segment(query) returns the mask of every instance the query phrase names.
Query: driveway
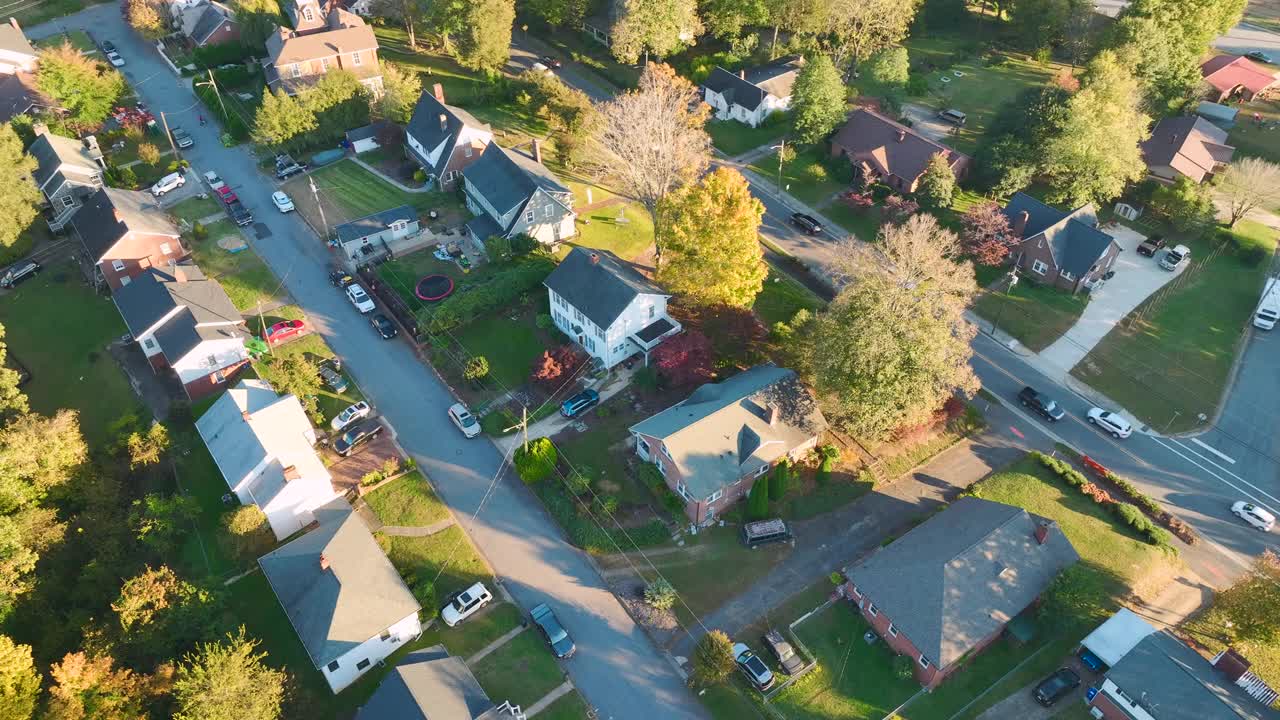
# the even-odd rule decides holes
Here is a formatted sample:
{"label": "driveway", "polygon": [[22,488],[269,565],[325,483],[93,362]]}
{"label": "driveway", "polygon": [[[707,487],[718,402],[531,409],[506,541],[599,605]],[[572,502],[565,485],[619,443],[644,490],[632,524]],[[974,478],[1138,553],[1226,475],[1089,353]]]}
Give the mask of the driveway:
{"label": "driveway", "polygon": [[1123,248],[1114,266],[1115,276],[1093,291],[1088,304],[1075,325],[1056,341],[1040,353],[1040,360],[1049,367],[1065,375],[1091,351],[1113,327],[1147,298],[1187,269],[1190,263],[1184,263],[1175,273],[1160,269],[1158,261],[1165,251],[1160,251],[1155,258],[1148,258],[1137,254],[1136,249],[1146,237],[1122,224],[1108,231]]}
{"label": "driveway", "polygon": [[950,142],[949,136],[957,130],[956,126],[941,120],[934,109],[917,103],[904,103],[902,107],[903,115],[911,120],[911,129],[916,132],[936,142],[946,144]]}
{"label": "driveway", "polygon": [[186,84],[176,79],[153,49],[124,26],[117,5],[107,3],[26,31],[34,40],[68,28],[85,29],[120,46],[128,61],[126,73],[148,105],[189,128],[197,144],[184,153],[198,173],[213,169],[232,186],[257,218],[250,241],[337,354],[382,416],[396,427],[400,444],[417,462],[496,571],[508,591],[524,607],[550,602],[578,642],[579,652],[563,667],[601,718],[649,720],[657,707],[665,718],[702,718],[707,716],[671,664],[650,643],[609,590],[586,555],[568,544],[533,494],[508,472],[501,454],[488,439],[464,440],[448,420],[444,410],[456,400],[445,385],[401,342],[383,342],[359,314],[328,284],[325,269],[330,256],[324,245],[294,212],[283,216],[271,207],[272,182],[258,171],[256,160],[246,148],[223,148],[214,123],[201,128],[195,118],[202,109]]}

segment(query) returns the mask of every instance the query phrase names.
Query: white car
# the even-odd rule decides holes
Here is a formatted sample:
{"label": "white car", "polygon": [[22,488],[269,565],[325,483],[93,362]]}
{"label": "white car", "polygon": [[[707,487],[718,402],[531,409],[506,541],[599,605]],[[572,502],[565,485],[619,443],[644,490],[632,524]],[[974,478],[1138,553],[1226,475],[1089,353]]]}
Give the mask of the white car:
{"label": "white car", "polygon": [[151,188],[151,192],[155,197],[159,197],[171,191],[181,187],[185,184],[185,177],[183,173],[179,172],[175,172],[163,177],[154,184]]}
{"label": "white car", "polygon": [[286,213],[294,210],[295,207],[288,195],[283,192],[278,191],[273,193],[272,200],[278,210],[282,213]]}
{"label": "white car", "polygon": [[225,187],[225,183],[220,178],[214,171],[208,171],[204,173],[204,177],[210,187],[216,190],[220,188]]}
{"label": "white car", "polygon": [[123,67],[126,63],[122,56],[118,52],[111,50],[106,52],[106,56],[111,65],[115,67]]}
{"label": "white car", "polygon": [[349,406],[343,410],[331,420],[331,429],[335,431],[340,431],[357,421],[366,417],[370,414],[371,409],[367,402],[361,401]]}
{"label": "white car", "polygon": [[1269,533],[1274,526],[1276,518],[1272,513],[1256,505],[1242,501],[1237,501],[1232,506],[1232,512],[1255,528]]}
{"label": "white car", "polygon": [[1160,267],[1167,270],[1175,270],[1190,258],[1192,252],[1187,246],[1179,244],[1173,248],[1167,250],[1160,262]]}
{"label": "white car", "polygon": [[451,421],[456,425],[466,438],[473,438],[480,434],[481,430],[481,426],[475,417],[463,403],[456,403],[448,409],[448,415]]}
{"label": "white car", "polygon": [[1087,416],[1088,422],[1097,426],[1118,439],[1130,437],[1133,431],[1132,425],[1129,421],[1117,414],[1100,408],[1094,407],[1088,411]]}
{"label": "white car", "polygon": [[493,597],[489,590],[481,583],[476,583],[453,597],[441,611],[441,617],[448,626],[453,627],[478,611],[491,601]]}
{"label": "white car", "polygon": [[375,303],[359,283],[352,283],[346,287],[346,293],[348,298],[360,313],[365,314],[372,312],[376,309]]}

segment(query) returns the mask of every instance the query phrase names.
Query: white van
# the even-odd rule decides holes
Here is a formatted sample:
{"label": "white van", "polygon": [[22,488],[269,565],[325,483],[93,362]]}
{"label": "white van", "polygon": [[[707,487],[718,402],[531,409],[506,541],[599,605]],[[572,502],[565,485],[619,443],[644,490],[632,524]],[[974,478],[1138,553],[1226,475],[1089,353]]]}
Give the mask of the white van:
{"label": "white van", "polygon": [[1272,330],[1280,319],[1280,287],[1277,287],[1277,279],[1273,277],[1266,280],[1260,303],[1253,319],[1253,326],[1264,330]]}

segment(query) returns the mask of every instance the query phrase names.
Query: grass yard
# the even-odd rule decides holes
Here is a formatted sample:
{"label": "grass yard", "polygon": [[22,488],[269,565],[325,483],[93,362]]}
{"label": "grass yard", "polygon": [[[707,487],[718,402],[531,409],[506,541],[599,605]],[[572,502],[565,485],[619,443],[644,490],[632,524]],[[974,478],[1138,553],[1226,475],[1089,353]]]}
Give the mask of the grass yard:
{"label": "grass yard", "polygon": [[430,92],[433,83],[441,83],[447,103],[455,105],[466,105],[476,99],[483,86],[483,81],[472,72],[461,67],[453,58],[427,52],[421,47],[425,38],[419,37],[420,49],[416,52],[410,49],[404,28],[392,23],[374,26],[375,34],[378,40],[380,54],[383,59],[419,72],[423,90]]}
{"label": "grass yard", "polygon": [[223,213],[223,209],[219,202],[210,197],[203,198],[197,197],[191,197],[167,208],[169,214],[192,223],[206,217]]}
{"label": "grass yard", "polygon": [[489,606],[470,617],[457,627],[451,628],[438,621],[433,631],[440,637],[438,641],[446,647],[451,654],[458,657],[467,658],[484,648],[520,624],[523,618],[523,613],[517,606],[506,602],[500,602]]}
{"label": "grass yard", "polygon": [[385,525],[412,527],[427,526],[450,517],[448,510],[436,495],[427,479],[419,471],[413,471],[362,497]]}
{"label": "grass yard", "polygon": [[195,577],[209,576],[222,578],[246,568],[239,567],[235,558],[229,556],[218,542],[221,518],[229,508],[221,499],[230,489],[193,425],[179,428],[170,426],[175,444],[188,452],[173,454],[181,487],[198,503],[199,513],[195,521],[197,533],[186,536],[184,546],[181,551],[183,563]]}
{"label": "grass yard", "polygon": [[541,711],[537,716],[543,720],[587,720],[590,709],[586,702],[577,691],[571,691],[554,702]]}
{"label": "grass yard", "polygon": [[[1237,148],[1237,156],[1256,156],[1280,163],[1280,129],[1275,125],[1280,122],[1280,99],[1269,100],[1256,100],[1238,105],[1239,112],[1235,127],[1230,130],[1227,142]],[[1252,117],[1256,113],[1262,117],[1262,125],[1255,124]]]}
{"label": "grass yard", "polygon": [[530,317],[513,322],[506,313],[499,313],[481,317],[452,333],[470,356],[483,356],[488,360],[490,367],[490,380],[501,388],[514,389],[528,382],[533,361],[547,349]]}
{"label": "grass yard", "polygon": [[874,242],[877,238],[882,221],[881,207],[876,205],[866,210],[855,210],[839,201],[835,201],[822,210],[822,214],[833,221],[842,228],[864,242]]}
{"label": "grass yard", "polygon": [[[1251,662],[1250,670],[1273,687],[1280,685],[1280,641],[1265,642],[1250,640],[1237,640],[1230,644]],[[1181,629],[1213,654],[1228,648],[1223,639],[1223,629],[1229,621],[1211,604],[1207,609],[1187,621]]]}
{"label": "grass yard", "polygon": [[309,180],[314,179],[325,202],[329,227],[405,204],[410,205],[422,213],[432,209],[443,211],[457,208],[459,204],[456,197],[437,192],[411,193],[403,191],[348,159],[295,178],[281,188],[294,199],[298,209],[315,228],[323,227],[319,217],[314,215],[314,206],[308,201],[298,202],[299,198],[310,197]]}
{"label": "grass yard", "polygon": [[1075,324],[1088,302],[1088,293],[1071,294],[1063,290],[1047,285],[1036,285],[1025,277],[1008,292],[985,291],[974,300],[974,310],[984,318],[994,323],[1003,331],[1018,339],[1023,345],[1037,352],[1049,346]]}
{"label": "grass yard", "polygon": [[[633,260],[645,254],[652,248],[654,241],[653,222],[648,212],[639,203],[629,202],[624,204],[607,206],[581,213],[576,226],[579,234],[564,241],[567,248],[580,247],[609,250],[624,260]],[[566,248],[561,253],[561,258],[569,252]],[[622,221],[618,220],[621,212]]]}
{"label": "grass yard", "polygon": [[640,65],[626,65],[615,60],[606,46],[589,38],[585,33],[567,29],[542,34],[541,39],[553,46],[565,57],[594,71],[607,90],[610,84],[617,90],[633,88],[637,85],[640,73]]}
{"label": "grass yard", "polygon": [[[351,404],[365,398],[348,375],[344,371],[343,376],[348,380],[348,387],[345,393],[337,393],[321,384],[317,393],[317,407],[323,419],[322,427],[326,427],[331,418]],[[324,341],[320,335],[312,334],[273,349],[275,356],[284,356],[295,354],[302,354],[317,362],[334,357],[334,354]],[[261,361],[254,365],[256,369]]]}
{"label": "grass yard", "polygon": [[734,157],[764,145],[772,143],[782,137],[789,129],[789,118],[785,114],[776,120],[771,117],[769,121],[755,128],[734,120],[712,120],[707,123],[706,129],[715,147],[729,157]]}
{"label": "grass yard", "polygon": [[752,310],[767,328],[778,322],[789,322],[799,310],[804,309],[812,312],[824,307],[826,303],[807,288],[770,263],[769,273],[761,291],[755,298]]}
{"label": "grass yard", "polygon": [[1179,239],[1192,249],[1193,264],[1169,291],[1155,294],[1134,311],[1144,317],[1133,329],[1118,323],[1071,373],[1130,410],[1140,420],[1166,432],[1188,431],[1198,426],[1197,414],[1213,415],[1219,402],[1244,331],[1255,308],[1276,244],[1276,232],[1254,221],[1242,220],[1235,229],[1240,246],[1263,248],[1269,256],[1252,268],[1229,250],[1206,262],[1212,247],[1206,239]]}
{"label": "grass yard", "polygon": [[507,701],[525,708],[530,706],[564,681],[565,676],[540,634],[535,629],[531,628],[517,635],[501,647],[471,666],[473,673],[492,701],[499,703]]}
{"label": "grass yard", "polygon": [[39,50],[61,46],[64,41],[68,42],[83,54],[96,54],[98,50],[91,37],[84,30],[72,30],[57,34],[32,42],[33,47]]}
{"label": "grass yard", "polygon": [[206,274],[220,283],[237,309],[243,312],[250,311],[260,303],[271,303],[280,289],[280,283],[272,272],[250,246],[232,254],[218,245],[219,239],[240,236],[240,231],[229,219],[223,219],[207,225],[208,237],[202,241],[196,241],[188,237],[187,242],[192,249],[193,258]]}
{"label": "grass yard", "polygon": [[462,590],[476,582],[491,580],[492,574],[487,565],[474,548],[463,530],[455,525],[433,535],[422,537],[411,537],[376,535],[377,540],[402,576],[409,576],[433,578],[440,572],[439,580],[435,584],[436,596],[441,603],[453,592]]}
{"label": "grass yard", "polygon": [[[783,184],[787,192],[808,205],[818,205],[824,202],[835,193],[849,184],[838,180],[826,166],[827,154],[821,145],[806,146],[798,150],[795,159],[783,167]],[[753,162],[749,168],[776,184],[779,174],[777,151]]]}

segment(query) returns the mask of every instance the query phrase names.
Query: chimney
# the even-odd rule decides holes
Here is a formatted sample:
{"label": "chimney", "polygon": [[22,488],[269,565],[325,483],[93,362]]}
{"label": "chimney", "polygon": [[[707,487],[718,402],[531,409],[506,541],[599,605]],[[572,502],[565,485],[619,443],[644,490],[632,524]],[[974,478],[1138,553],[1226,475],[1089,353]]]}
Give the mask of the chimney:
{"label": "chimney", "polygon": [[897,142],[901,143],[905,141],[906,134],[907,134],[905,130],[899,130],[897,136]]}
{"label": "chimney", "polygon": [[1015,237],[1021,238],[1023,235],[1029,222],[1029,212],[1025,210],[1019,212],[1012,224],[1011,230],[1012,230]]}
{"label": "chimney", "polygon": [[322,552],[319,557],[319,563],[321,571],[326,571],[330,568],[328,557]]}
{"label": "chimney", "polygon": [[596,252],[592,252],[589,257],[591,265],[597,265],[600,259],[600,255]]}
{"label": "chimney", "polygon": [[1176,144],[1176,142],[1177,138],[1176,133],[1170,133],[1169,138],[1169,143],[1172,144]]}
{"label": "chimney", "polygon": [[432,86],[433,94],[436,100],[442,104],[446,103],[445,102],[445,98],[443,88],[440,83],[436,83]]}
{"label": "chimney", "polygon": [[113,204],[112,210],[114,218],[117,223],[123,223],[124,220],[120,211],[118,207],[114,207]]}
{"label": "chimney", "polygon": [[49,130],[47,124],[43,122],[34,122],[32,128],[36,136],[48,134]]}
{"label": "chimney", "polygon": [[745,79],[745,70],[741,70],[740,69],[739,74],[740,79],[746,80]]}
{"label": "chimney", "polygon": [[283,476],[285,481],[299,480],[301,476],[299,471],[295,465],[289,465],[283,469]]}
{"label": "chimney", "polygon": [[442,113],[439,115],[440,127],[441,131],[447,131],[448,127],[448,118],[446,114]]}
{"label": "chimney", "polygon": [[539,164],[543,164],[542,163],[541,140],[535,139],[532,142],[533,160]]}
{"label": "chimney", "polygon": [[772,404],[767,407],[767,419],[770,426],[776,426],[780,414],[778,406]]}
{"label": "chimney", "polygon": [[1038,544],[1042,545],[1046,543],[1050,528],[1048,521],[1040,521],[1037,526],[1034,533],[1035,538]]}
{"label": "chimney", "polygon": [[9,22],[12,27],[19,32],[23,32],[16,18],[11,16]]}
{"label": "chimney", "polygon": [[241,415],[243,420],[247,423],[251,420],[251,414],[247,411],[242,411]]}

